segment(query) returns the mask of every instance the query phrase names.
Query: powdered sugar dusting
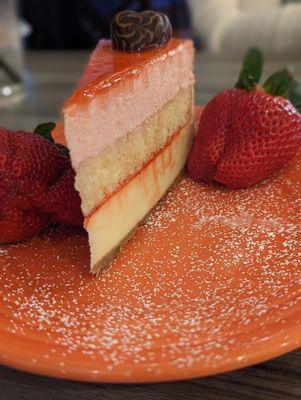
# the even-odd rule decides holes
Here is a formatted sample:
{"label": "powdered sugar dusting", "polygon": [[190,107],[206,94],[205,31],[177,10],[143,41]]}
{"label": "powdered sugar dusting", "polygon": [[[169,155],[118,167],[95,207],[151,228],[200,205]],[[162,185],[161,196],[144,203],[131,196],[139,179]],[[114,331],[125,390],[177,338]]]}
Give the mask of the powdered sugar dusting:
{"label": "powdered sugar dusting", "polygon": [[57,375],[94,380],[130,381],[166,379],[204,374],[245,364],[257,352],[273,346],[292,348],[301,343],[297,327],[301,320],[300,223],[300,206],[298,180],[301,165],[294,162],[282,173],[248,190],[232,191],[211,185],[198,185],[186,177],[165,196],[133,238],[126,244],[113,265],[97,279],[88,273],[89,255],[86,235],[82,231],[65,228],[50,229],[30,242],[0,248],[0,319],[0,349],[3,362],[17,359],[18,346],[7,347],[7,339],[17,337],[35,342],[30,356],[20,348],[20,366],[48,373],[47,368],[52,365]]}

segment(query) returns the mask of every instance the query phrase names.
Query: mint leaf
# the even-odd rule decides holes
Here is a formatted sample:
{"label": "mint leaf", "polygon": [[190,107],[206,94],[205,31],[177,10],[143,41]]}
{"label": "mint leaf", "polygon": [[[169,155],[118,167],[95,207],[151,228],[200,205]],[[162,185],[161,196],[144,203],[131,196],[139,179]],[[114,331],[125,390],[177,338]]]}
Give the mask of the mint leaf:
{"label": "mint leaf", "polygon": [[291,87],[293,83],[293,78],[290,72],[287,68],[285,68],[281,70],[274,73],[265,81],[263,85],[263,89],[268,93],[275,96],[281,96],[285,98],[288,98],[289,93],[291,89]]}
{"label": "mint leaf", "polygon": [[35,133],[43,137],[51,142],[56,146],[58,150],[64,154],[65,156],[69,157],[69,149],[63,145],[55,142],[51,134],[56,125],[56,124],[52,122],[49,122],[40,124],[35,128],[34,133]]}
{"label": "mint leaf", "polygon": [[244,58],[243,63],[242,69],[241,69],[238,81],[234,87],[244,89],[250,91],[259,83],[261,75],[263,63],[263,57],[261,51],[255,47],[251,47],[248,51]]}
{"label": "mint leaf", "polygon": [[294,79],[294,81],[288,96],[289,101],[294,105],[294,106],[299,113],[301,113],[301,84],[296,82]]}

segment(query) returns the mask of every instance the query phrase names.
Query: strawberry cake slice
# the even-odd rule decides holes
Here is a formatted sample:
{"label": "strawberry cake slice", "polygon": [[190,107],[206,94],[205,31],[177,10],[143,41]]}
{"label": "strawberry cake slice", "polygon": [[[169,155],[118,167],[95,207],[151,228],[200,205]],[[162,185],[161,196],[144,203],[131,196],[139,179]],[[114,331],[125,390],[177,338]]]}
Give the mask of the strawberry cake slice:
{"label": "strawberry cake slice", "polygon": [[195,114],[194,105],[194,82],[193,67],[194,49],[191,40],[171,39],[171,28],[168,18],[163,14],[151,11],[136,13],[132,11],[126,11],[116,15],[111,26],[111,40],[101,40],[91,56],[87,67],[78,87],[67,101],[63,109],[66,138],[76,176],[75,188],[80,192],[82,210],[85,218],[84,226],[88,233],[91,253],[91,271],[97,274],[105,267],[111,264],[118,249],[133,233],[137,227],[173,183],[184,167],[192,140]]}

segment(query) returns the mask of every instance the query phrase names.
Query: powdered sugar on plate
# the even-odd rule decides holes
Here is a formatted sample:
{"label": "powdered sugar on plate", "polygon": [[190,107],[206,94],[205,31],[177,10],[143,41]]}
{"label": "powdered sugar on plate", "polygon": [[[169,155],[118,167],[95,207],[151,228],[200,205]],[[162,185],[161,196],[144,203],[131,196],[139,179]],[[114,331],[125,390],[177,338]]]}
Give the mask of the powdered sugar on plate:
{"label": "powdered sugar on plate", "polygon": [[[35,371],[77,379],[123,381],[158,380],[201,375],[249,364],[259,352],[262,359],[300,345],[300,333],[296,329],[301,320],[300,221],[300,189],[298,181],[301,165],[295,161],[288,166],[284,172],[248,190],[231,191],[214,185],[198,185],[186,177],[168,193],[121,251],[113,265],[97,278],[88,274],[89,254],[86,234],[81,230],[65,228],[51,228],[29,242],[0,248],[0,319],[0,346],[3,362]],[[29,353],[22,350],[30,341],[32,349]],[[10,349],[5,341],[18,339]]]}

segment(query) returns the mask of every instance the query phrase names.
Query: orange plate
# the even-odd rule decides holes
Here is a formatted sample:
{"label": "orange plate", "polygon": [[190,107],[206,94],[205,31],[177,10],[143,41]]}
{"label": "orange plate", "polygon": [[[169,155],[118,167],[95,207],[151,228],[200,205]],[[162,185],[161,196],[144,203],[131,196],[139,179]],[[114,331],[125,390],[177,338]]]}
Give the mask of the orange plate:
{"label": "orange plate", "polygon": [[232,191],[208,185],[198,185],[186,178],[173,188],[153,212],[147,222],[124,247],[114,264],[99,278],[92,277],[88,272],[89,254],[86,235],[83,231],[64,228],[52,229],[24,244],[0,247],[0,363],[37,373],[63,378],[101,382],[145,382],[191,378],[243,367],[281,354],[298,347],[301,342],[301,287],[300,282],[301,274],[298,256],[298,227],[299,209],[297,204],[301,161],[299,156],[282,173],[248,190]]}

